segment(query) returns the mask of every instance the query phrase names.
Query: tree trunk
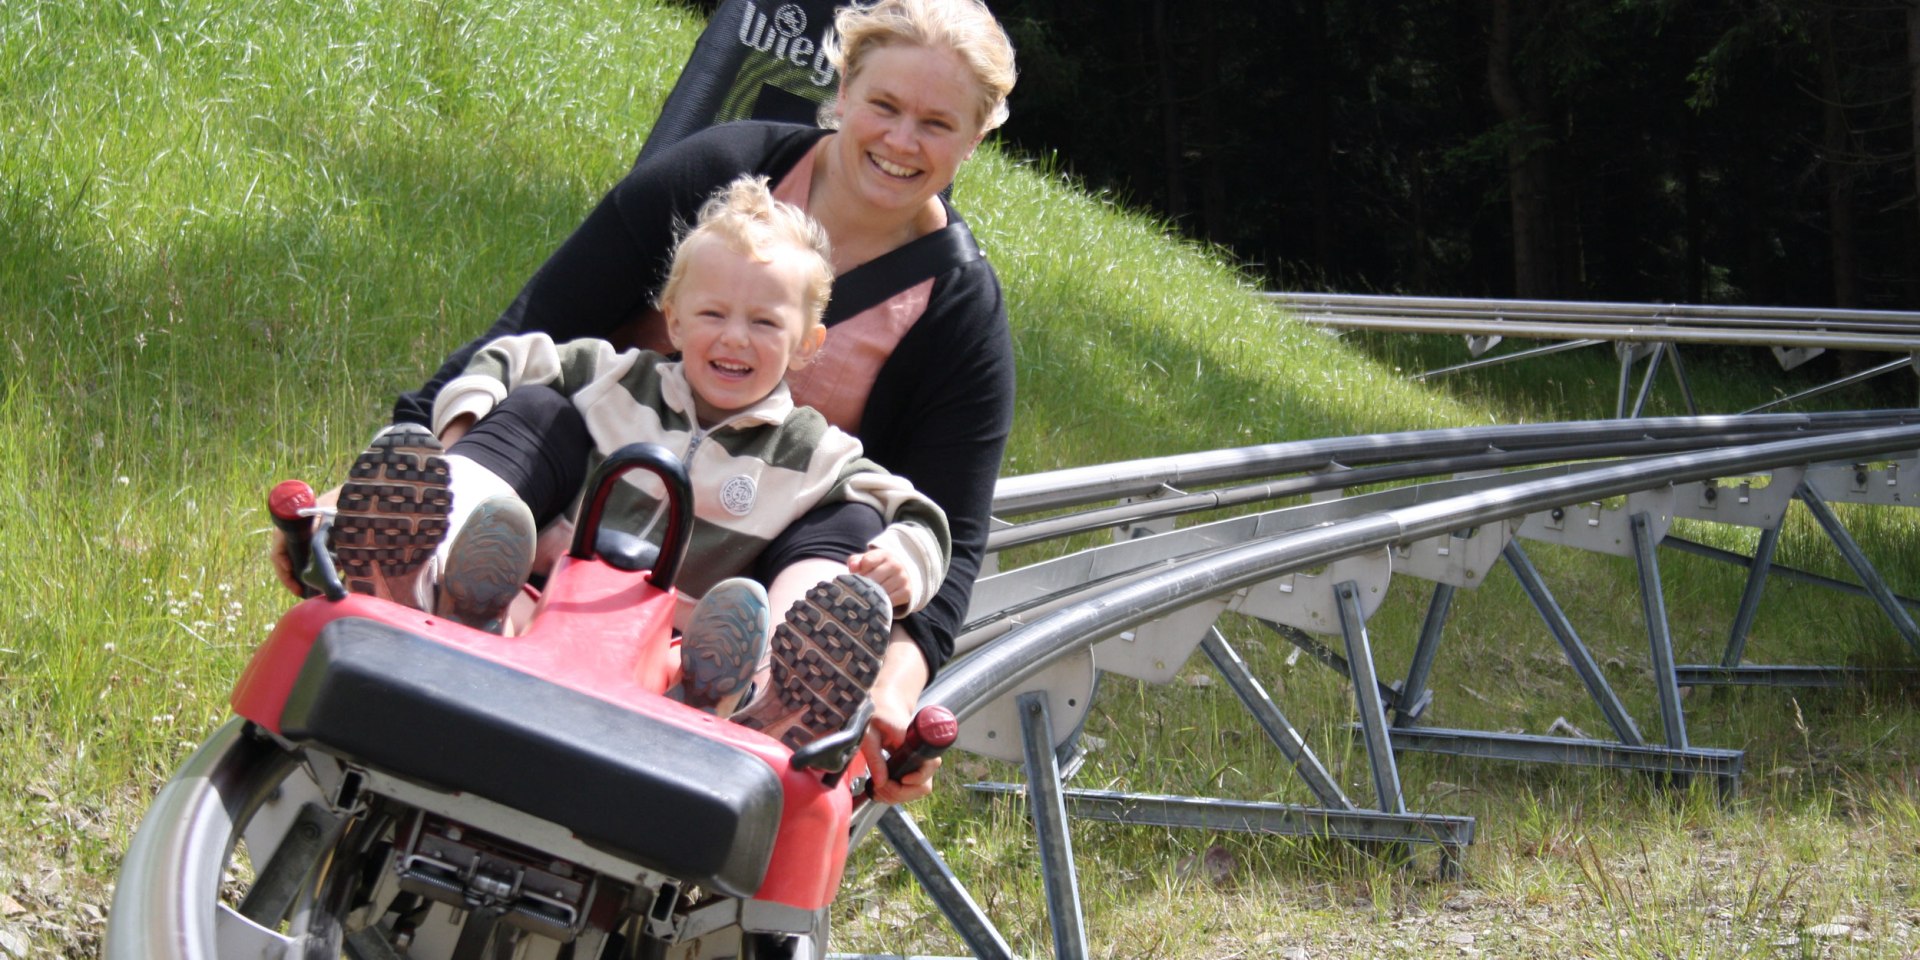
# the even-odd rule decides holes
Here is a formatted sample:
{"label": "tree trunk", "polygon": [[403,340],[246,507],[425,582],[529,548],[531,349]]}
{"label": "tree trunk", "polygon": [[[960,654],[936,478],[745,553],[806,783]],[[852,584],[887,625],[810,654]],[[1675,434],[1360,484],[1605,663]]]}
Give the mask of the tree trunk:
{"label": "tree trunk", "polygon": [[1916,215],[1920,215],[1920,0],[1909,0],[1905,15],[1907,51],[1908,84],[1910,101],[1911,137],[1913,152],[1913,171]]}
{"label": "tree trunk", "polygon": [[1500,118],[1509,127],[1506,148],[1514,266],[1514,296],[1521,298],[1549,298],[1555,295],[1552,273],[1554,256],[1550,214],[1551,180],[1542,133],[1544,126],[1539,109],[1531,102],[1515,76],[1513,67],[1514,43],[1512,0],[1494,0],[1489,44],[1488,73],[1490,94]]}
{"label": "tree trunk", "polygon": [[1170,36],[1166,0],[1153,0],[1151,11],[1151,27],[1159,84],[1163,137],[1163,159],[1166,181],[1166,213],[1170,220],[1179,221],[1187,214],[1188,207],[1182,169],[1185,150],[1182,132],[1182,115],[1175,81],[1173,44]]}
{"label": "tree trunk", "polygon": [[1683,211],[1686,243],[1683,298],[1686,302],[1705,303],[1704,214],[1701,208],[1700,159],[1695,115],[1692,108],[1682,107]]}
{"label": "tree trunk", "polygon": [[1833,13],[1823,9],[1820,19],[1821,62],[1820,77],[1824,122],[1822,159],[1827,186],[1827,203],[1834,306],[1847,309],[1858,305],[1856,235],[1851,162],[1851,137],[1843,100],[1845,95],[1839,78],[1838,53],[1833,34]]}
{"label": "tree trunk", "polygon": [[1306,56],[1309,88],[1308,135],[1308,181],[1311,192],[1311,235],[1313,252],[1318,266],[1325,269],[1333,256],[1333,220],[1331,169],[1332,146],[1331,117],[1331,78],[1327,63],[1331,40],[1327,35],[1328,23],[1324,0],[1309,0],[1304,4],[1305,32],[1308,38]]}
{"label": "tree trunk", "polygon": [[1429,254],[1430,240],[1427,220],[1426,175],[1427,154],[1423,151],[1415,155],[1410,176],[1410,189],[1412,229],[1412,291],[1417,294],[1431,293],[1432,269]]}

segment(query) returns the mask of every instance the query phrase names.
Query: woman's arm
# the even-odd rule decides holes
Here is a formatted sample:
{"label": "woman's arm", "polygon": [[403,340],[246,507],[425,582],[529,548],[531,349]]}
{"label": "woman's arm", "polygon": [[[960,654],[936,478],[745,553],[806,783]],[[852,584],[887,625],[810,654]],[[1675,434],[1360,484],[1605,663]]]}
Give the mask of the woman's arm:
{"label": "woman's arm", "polygon": [[993,494],[1013,416],[1015,385],[1012,345],[999,284],[985,261],[976,261],[937,282],[928,310],[901,342],[877,378],[865,409],[860,434],[869,457],[912,483],[946,512],[953,546],[947,577],[931,603],[902,622],[922,651],[931,676],[952,654],[954,637],[964,619],[984,551]]}

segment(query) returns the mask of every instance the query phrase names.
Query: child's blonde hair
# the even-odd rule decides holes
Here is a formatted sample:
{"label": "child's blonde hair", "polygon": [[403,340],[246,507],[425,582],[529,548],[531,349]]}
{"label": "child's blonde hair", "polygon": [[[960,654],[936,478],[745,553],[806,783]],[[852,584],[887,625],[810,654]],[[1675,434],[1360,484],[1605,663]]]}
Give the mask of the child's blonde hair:
{"label": "child's blonde hair", "polygon": [[981,89],[980,117],[981,133],[999,127],[1009,116],[1007,100],[1017,78],[1013,48],[1003,28],[980,0],[881,0],[870,5],[847,5],[835,13],[835,36],[827,45],[826,55],[848,84],[860,71],[868,52],[895,44],[952,50],[966,65]]}
{"label": "child's blonde hair", "polygon": [[774,198],[765,176],[743,175],[719,190],[701,206],[696,223],[676,243],[667,277],[656,302],[656,307],[673,301],[686,273],[685,249],[697,239],[711,239],[723,243],[731,250],[764,263],[771,260],[774,247],[793,247],[806,254],[806,283],[804,293],[805,330],[819,323],[828,302],[833,281],[830,242],[824,229],[802,209]]}

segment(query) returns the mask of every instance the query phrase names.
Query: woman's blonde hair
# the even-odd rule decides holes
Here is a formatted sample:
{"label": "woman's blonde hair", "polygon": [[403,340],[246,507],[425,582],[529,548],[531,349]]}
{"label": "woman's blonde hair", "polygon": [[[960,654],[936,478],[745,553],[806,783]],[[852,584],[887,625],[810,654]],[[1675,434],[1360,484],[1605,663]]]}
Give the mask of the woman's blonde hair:
{"label": "woman's blonde hair", "polygon": [[820,322],[828,301],[833,281],[830,241],[824,229],[802,209],[774,198],[764,176],[743,175],[715,192],[700,208],[696,222],[676,243],[667,277],[655,304],[660,307],[674,299],[685,276],[687,259],[683,254],[695,240],[710,239],[723,243],[731,250],[763,262],[771,261],[773,249],[783,246],[794,247],[806,254],[805,330]]}
{"label": "woman's blonde hair", "polygon": [[869,5],[851,5],[841,8],[835,15],[836,36],[828,43],[826,54],[840,72],[843,85],[858,75],[868,52],[895,44],[953,50],[966,65],[981,89],[980,115],[981,133],[999,127],[1008,117],[1007,99],[1017,79],[1013,47],[999,23],[980,0],[880,0]]}

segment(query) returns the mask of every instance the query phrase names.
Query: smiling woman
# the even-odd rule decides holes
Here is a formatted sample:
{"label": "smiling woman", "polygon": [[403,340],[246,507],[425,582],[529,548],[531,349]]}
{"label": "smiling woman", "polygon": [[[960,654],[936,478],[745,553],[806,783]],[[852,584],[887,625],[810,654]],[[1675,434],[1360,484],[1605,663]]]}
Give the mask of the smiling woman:
{"label": "smiling woman", "polygon": [[[663,316],[653,307],[676,232],[717,188],[744,174],[769,177],[777,198],[809,212],[830,234],[836,278],[825,344],[804,371],[788,379],[795,398],[863,441],[868,457],[911,482],[944,509],[953,530],[953,559],[946,579],[928,607],[898,622],[870,693],[875,708],[867,750],[878,761],[880,747],[900,744],[921,689],[949,656],[984,550],[991,496],[1015,408],[1013,356],[999,281],[943,192],[983,137],[1003,121],[1015,74],[1012,48],[999,24],[978,0],[885,0],[840,11],[836,17],[837,48],[828,52],[844,81],[833,106],[840,130],[746,120],[714,127],[645,155],[544,264],[487,332],[454,354],[422,389],[399,399],[395,421],[428,424],[437,392],[480,348],[497,337],[538,331],[560,340],[615,335],[641,348],[672,350]],[[547,480],[586,458],[578,430],[554,432],[554,398],[514,394],[455,449],[495,471],[541,513],[559,512],[572,498],[573,488]],[[867,547],[864,521],[829,511],[811,515],[766,551],[759,566],[776,612],[821,578],[814,562],[842,564]],[[926,795],[935,763],[897,783],[876,772],[875,796],[892,803]],[[542,411],[514,428],[549,440],[531,464],[522,443],[482,443],[526,408]],[[449,443],[467,434],[470,416],[432,425]]]}

